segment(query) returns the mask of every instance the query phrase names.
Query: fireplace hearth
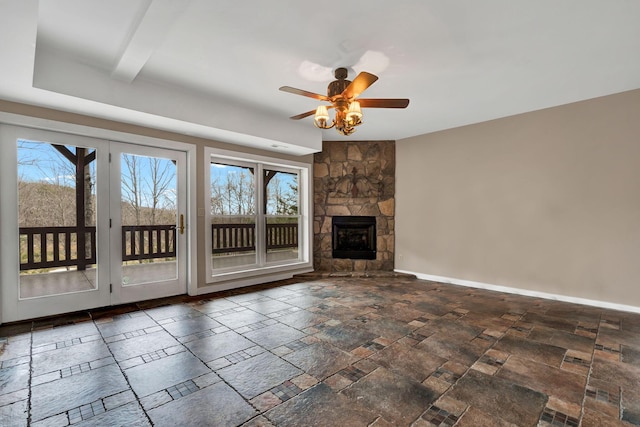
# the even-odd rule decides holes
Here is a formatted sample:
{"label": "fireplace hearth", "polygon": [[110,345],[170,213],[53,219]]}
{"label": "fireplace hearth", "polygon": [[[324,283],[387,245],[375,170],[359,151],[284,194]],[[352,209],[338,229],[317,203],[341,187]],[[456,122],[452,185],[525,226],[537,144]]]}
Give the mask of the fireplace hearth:
{"label": "fireplace hearth", "polygon": [[376,259],[376,217],[372,216],[334,216],[332,219],[332,258],[360,259],[371,260]]}

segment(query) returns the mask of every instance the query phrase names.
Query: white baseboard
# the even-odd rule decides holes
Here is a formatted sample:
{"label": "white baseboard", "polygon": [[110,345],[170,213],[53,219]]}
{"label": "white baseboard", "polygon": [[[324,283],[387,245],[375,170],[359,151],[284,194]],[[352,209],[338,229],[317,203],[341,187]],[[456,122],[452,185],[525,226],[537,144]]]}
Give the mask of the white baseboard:
{"label": "white baseboard", "polygon": [[582,298],[536,291],[483,283],[479,282],[414,272],[405,270],[395,269],[396,272],[415,275],[418,279],[483,289],[500,292],[560,301],[616,310],[636,313],[640,313],[640,307]]}

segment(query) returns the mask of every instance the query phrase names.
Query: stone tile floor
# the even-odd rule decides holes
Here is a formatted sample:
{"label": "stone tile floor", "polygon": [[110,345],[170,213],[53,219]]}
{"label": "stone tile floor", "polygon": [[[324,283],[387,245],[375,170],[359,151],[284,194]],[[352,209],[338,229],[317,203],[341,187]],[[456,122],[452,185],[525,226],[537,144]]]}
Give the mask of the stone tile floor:
{"label": "stone tile floor", "polygon": [[395,278],[345,278],[295,279],[198,298],[178,297],[0,326],[0,426],[146,426],[418,426],[640,426],[640,315],[399,277]]}

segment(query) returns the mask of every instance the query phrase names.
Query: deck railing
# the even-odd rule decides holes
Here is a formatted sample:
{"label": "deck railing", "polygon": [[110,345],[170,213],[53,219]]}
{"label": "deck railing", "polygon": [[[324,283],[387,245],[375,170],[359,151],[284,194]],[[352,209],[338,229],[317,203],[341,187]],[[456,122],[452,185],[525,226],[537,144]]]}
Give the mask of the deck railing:
{"label": "deck railing", "polygon": [[85,248],[78,250],[78,241],[84,239],[78,239],[78,227],[19,227],[20,239],[20,270],[28,270],[61,267],[77,266],[82,271],[86,266],[96,263],[96,227],[85,227]]}
{"label": "deck railing", "polygon": [[128,261],[175,257],[176,253],[175,243],[176,239],[176,225],[149,225],[137,226],[122,226],[122,261]]}
{"label": "deck railing", "polygon": [[[78,245],[78,228],[74,227],[20,227],[20,271],[74,266],[81,270],[96,263],[96,227],[85,227],[84,249]],[[122,260],[129,261],[176,257],[176,225],[147,225],[145,226],[122,226]],[[212,254],[222,254],[239,253],[255,251],[256,243],[255,224],[211,224]],[[266,249],[298,248],[298,224],[294,223],[266,224]]]}
{"label": "deck railing", "polygon": [[294,248],[298,247],[298,223],[284,223],[282,224],[266,224],[266,243],[267,249]]}
{"label": "deck railing", "polygon": [[216,254],[242,252],[250,252],[255,250],[255,224],[211,224],[212,250],[212,254]]}
{"label": "deck railing", "polygon": [[[256,250],[256,243],[255,224],[211,224],[212,254],[221,254],[251,252]],[[266,244],[267,250],[271,249],[298,248],[298,223],[273,223],[266,225]]]}

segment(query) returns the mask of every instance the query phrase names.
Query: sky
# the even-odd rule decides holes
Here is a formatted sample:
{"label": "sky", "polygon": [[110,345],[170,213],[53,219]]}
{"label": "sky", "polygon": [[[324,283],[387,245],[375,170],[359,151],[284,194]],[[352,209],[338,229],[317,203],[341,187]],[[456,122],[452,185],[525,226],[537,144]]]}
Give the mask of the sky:
{"label": "sky", "polygon": [[[71,186],[75,186],[74,166],[55,149],[50,144],[19,139],[18,142],[18,175],[23,181],[58,183],[62,185]],[[91,164],[93,169],[92,173],[95,173],[95,165]],[[71,149],[72,152],[76,151]]]}
{"label": "sky", "polygon": [[[18,174],[22,180],[32,182],[44,182],[71,187],[75,187],[75,166],[48,143],[44,143],[24,140],[18,140]],[[141,159],[137,164],[141,183],[140,190],[142,206],[149,206],[152,192],[148,188],[150,169],[149,163],[144,156],[135,156],[127,154],[122,154],[130,158]],[[169,172],[173,172],[168,179],[170,181],[167,190],[162,193],[168,202],[175,201],[175,189],[176,185],[175,172],[175,167],[169,159],[160,159],[160,169],[167,167]],[[131,186],[132,179],[123,159],[121,163],[123,200],[128,200],[131,196],[127,191]],[[94,182],[96,174],[96,162],[91,162],[90,167]],[[75,155],[75,146],[66,146]],[[87,154],[95,150],[88,147]]]}
{"label": "sky", "polygon": [[[71,187],[75,187],[74,167],[68,160],[48,143],[19,139],[18,144],[18,174],[23,181],[55,183]],[[225,182],[227,176],[247,170],[239,167],[212,163],[211,172],[211,181],[217,180],[221,184]],[[289,190],[291,185],[296,186],[298,175],[282,172],[277,175],[278,181],[271,181],[279,184],[283,192]],[[141,174],[148,174],[149,168],[147,162],[142,161],[140,165]],[[95,177],[96,162],[92,162],[90,166],[94,177]],[[124,180],[129,178],[123,163]],[[68,146],[71,152],[75,153],[75,147]],[[94,149],[87,147],[89,153]],[[175,188],[175,179],[172,184]]]}

